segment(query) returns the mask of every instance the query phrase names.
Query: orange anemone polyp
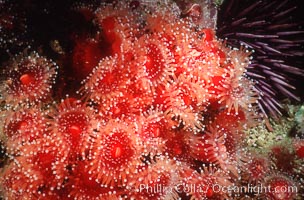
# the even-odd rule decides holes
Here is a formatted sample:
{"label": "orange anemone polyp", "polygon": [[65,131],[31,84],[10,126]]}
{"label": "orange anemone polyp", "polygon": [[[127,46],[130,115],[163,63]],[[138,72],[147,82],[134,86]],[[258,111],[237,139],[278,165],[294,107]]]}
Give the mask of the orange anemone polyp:
{"label": "orange anemone polyp", "polygon": [[162,55],[161,56],[161,52],[157,46],[153,44],[149,44],[147,50],[148,48],[148,53],[146,57],[146,60],[144,66],[146,67],[146,71],[150,79],[157,79],[162,75],[160,74],[164,71],[165,65],[164,67],[165,63],[162,60],[164,59]]}
{"label": "orange anemone polyp", "polygon": [[159,137],[161,133],[161,128],[162,124],[161,124],[155,122],[151,123],[147,124],[147,125],[144,129],[143,133],[142,133],[144,137],[148,138],[152,138]]}
{"label": "orange anemone polyp", "polygon": [[23,74],[22,76],[21,74],[20,81],[23,85],[28,85],[32,83],[33,83],[33,79],[31,75],[29,74]]}
{"label": "orange anemone polyp", "polygon": [[30,116],[26,116],[23,118],[19,120],[21,121],[15,122],[13,121],[9,124],[6,132],[7,136],[12,137],[14,137],[17,133],[22,134],[23,132],[23,136],[28,137],[30,133],[29,134],[28,126],[32,124],[33,122],[33,118]]}
{"label": "orange anemone polyp", "polygon": [[165,144],[165,151],[168,155],[171,158],[175,159],[179,161],[189,161],[191,160],[188,155],[189,149],[190,148],[186,141],[185,140],[184,135],[180,134],[175,134],[177,135],[167,140]]}
{"label": "orange anemone polyp", "polygon": [[247,170],[250,174],[250,180],[254,182],[256,182],[262,180],[268,172],[269,170],[269,165],[266,158],[260,157],[254,157],[249,164],[248,162]]}
{"label": "orange anemone polyp", "polygon": [[28,122],[24,121],[21,121],[19,124],[19,130],[25,130],[28,125],[29,125]]}
{"label": "orange anemone polyp", "polygon": [[22,55],[17,56],[15,61],[10,63],[7,68],[4,72],[5,77],[4,82],[0,85],[4,84],[0,88],[0,92],[5,98],[7,103],[13,106],[17,106],[18,103],[25,104],[29,104],[33,105],[37,103],[41,100],[46,100],[50,97],[52,85],[55,81],[57,65],[50,60],[46,58],[41,56],[34,52],[28,56]]}
{"label": "orange anemone polyp", "polygon": [[119,124],[113,120],[108,122],[109,124],[101,128],[102,131],[94,136],[95,139],[93,144],[87,147],[88,157],[90,162],[87,166],[93,177],[100,183],[106,186],[115,186],[115,184],[121,185],[125,185],[130,178],[134,175],[134,168],[140,167],[142,165],[140,152],[141,144],[135,137],[131,124],[125,125],[127,124]]}
{"label": "orange anemone polyp", "polygon": [[98,67],[94,69],[92,74],[86,79],[84,86],[81,90],[83,92],[89,94],[91,99],[97,102],[101,102],[105,103],[106,100],[110,100],[114,98],[120,97],[130,83],[129,76],[131,75],[129,69],[125,68],[120,62],[118,64],[118,57],[114,57],[112,58],[107,58],[100,61]]}
{"label": "orange anemone polyp", "polygon": [[303,159],[304,157],[304,145],[300,147],[296,150],[296,153],[298,157]]}
{"label": "orange anemone polyp", "polygon": [[116,187],[112,188],[103,186],[99,183],[92,176],[92,175],[85,165],[88,164],[84,161],[78,161],[77,166],[73,169],[72,174],[73,175],[69,177],[72,181],[67,185],[68,187],[64,189],[69,192],[67,199],[113,199],[109,196],[113,195],[115,196],[117,189]]}
{"label": "orange anemone polyp", "polygon": [[68,132],[72,135],[77,135],[81,134],[81,128],[77,125],[72,125],[68,128]]}
{"label": "orange anemone polyp", "polygon": [[88,117],[87,117],[85,112],[79,111],[70,111],[59,117],[58,126],[58,130],[63,134],[67,134],[65,135],[70,144],[74,146],[78,146],[80,141],[81,135],[82,133],[88,129]]}
{"label": "orange anemone polyp", "polygon": [[203,162],[221,165],[227,161],[230,157],[231,156],[228,151],[227,147],[226,136],[225,130],[217,128],[209,127],[209,131],[206,132],[202,135],[194,136],[190,136],[190,152],[194,159],[196,159]]}
{"label": "orange anemone polyp", "polygon": [[95,118],[95,114],[93,110],[87,107],[87,105],[78,100],[74,98],[67,98],[61,101],[58,105],[56,110],[49,114],[50,119],[51,117],[49,130],[57,137],[61,138],[69,147],[71,151],[71,156],[77,154],[85,141],[88,134],[93,132],[93,127]]}
{"label": "orange anemone polyp", "polygon": [[54,154],[54,152],[42,151],[40,153],[39,151],[35,157],[33,162],[38,165],[41,172],[46,179],[52,178],[53,174],[52,167],[53,163],[56,162],[56,158],[57,159]]}
{"label": "orange anemone polyp", "polygon": [[149,36],[141,38],[135,44],[135,51],[138,53],[135,56],[138,61],[138,64],[136,64],[137,72],[139,76],[137,77],[143,78],[148,80],[151,87],[155,89],[159,85],[164,84],[169,81],[174,74],[175,69],[176,69],[174,61],[174,57],[173,53],[171,53],[169,48],[167,44],[163,41],[159,39],[154,35]]}
{"label": "orange anemone polyp", "polygon": [[202,31],[204,34],[204,39],[206,42],[210,42],[214,40],[214,33],[212,29],[203,29]]}
{"label": "orange anemone polyp", "polygon": [[111,154],[113,158],[117,158],[123,155],[122,149],[121,145],[116,145],[118,146],[113,147],[112,154]]}
{"label": "orange anemone polyp", "polygon": [[297,187],[292,180],[284,176],[276,175],[275,176],[268,178],[268,180],[266,182],[266,186],[268,189],[266,193],[266,195],[267,199],[278,200],[291,200],[295,198],[297,194],[298,189]]}
{"label": "orange anemone polyp", "polygon": [[21,144],[26,141],[32,141],[38,138],[43,136],[45,127],[45,121],[42,113],[37,109],[25,109],[27,110],[23,110],[17,111],[12,113],[7,121],[5,121],[3,132],[5,136],[7,136],[8,141],[9,141],[15,144]]}
{"label": "orange anemone polyp", "polygon": [[108,167],[112,167],[116,168],[120,166],[121,165],[125,164],[131,159],[134,154],[134,152],[130,145],[131,143],[130,139],[122,132],[116,132],[111,135],[107,136],[105,139],[104,148],[105,146],[104,152],[102,160],[104,160],[104,165],[105,163]]}

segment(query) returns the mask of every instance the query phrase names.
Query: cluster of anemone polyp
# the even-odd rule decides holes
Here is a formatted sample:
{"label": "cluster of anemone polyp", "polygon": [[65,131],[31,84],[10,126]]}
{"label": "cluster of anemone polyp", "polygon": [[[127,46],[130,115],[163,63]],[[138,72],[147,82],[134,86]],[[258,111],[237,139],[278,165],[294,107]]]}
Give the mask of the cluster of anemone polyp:
{"label": "cluster of anemone polyp", "polygon": [[[59,80],[58,71],[63,67],[37,52],[19,54],[9,62],[1,81],[1,139],[6,152],[7,163],[1,172],[0,189],[4,199],[157,199],[233,199],[244,198],[293,199],[298,195],[299,185],[294,177],[284,173],[278,173],[269,158],[253,153],[246,147],[244,130],[256,125],[260,117],[256,104],[259,96],[254,89],[254,82],[244,75],[247,66],[250,62],[250,52],[243,49],[231,49],[215,37],[213,28],[198,28],[191,18],[182,18],[170,5],[135,7],[119,4],[101,5],[98,9],[91,12],[99,30],[91,41],[81,42],[76,45],[74,60],[80,63],[83,72],[89,72],[82,82],[75,97],[54,97],[54,83]],[[107,43],[109,54],[101,58],[96,66],[90,66],[89,61],[99,56],[91,42]],[[79,11],[84,13],[85,7],[79,7]]]}

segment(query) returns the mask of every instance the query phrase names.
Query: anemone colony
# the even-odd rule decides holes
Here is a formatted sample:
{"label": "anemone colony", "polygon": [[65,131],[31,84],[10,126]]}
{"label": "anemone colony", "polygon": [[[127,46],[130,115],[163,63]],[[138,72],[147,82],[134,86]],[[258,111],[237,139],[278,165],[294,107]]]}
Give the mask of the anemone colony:
{"label": "anemone colony", "polygon": [[[303,188],[304,140],[298,137],[290,138],[279,144],[274,143],[261,151],[248,143],[248,134],[262,124],[271,129],[267,113],[278,117],[280,103],[276,99],[270,81],[283,93],[298,100],[287,88],[294,88],[284,76],[270,70],[283,68],[294,75],[303,75],[303,71],[295,65],[289,65],[287,59],[301,54],[303,49],[289,50],[304,41],[288,40],[289,35],[302,32],[280,31],[276,29],[290,27],[275,19],[275,25],[267,25],[274,35],[287,34],[288,38],[279,38],[259,33],[240,33],[239,25],[254,27],[267,23],[265,17],[259,21],[244,22],[258,4],[263,5],[265,11],[271,10],[278,2],[271,5],[261,1],[250,6],[230,21],[221,22],[218,34],[226,36],[227,40],[216,38],[216,9],[220,8],[220,0],[213,3],[206,1],[188,4],[183,1],[133,1],[78,3],[69,8],[73,15],[66,18],[82,25],[69,32],[64,28],[56,33],[68,35],[65,39],[69,43],[64,43],[62,38],[49,38],[48,33],[24,40],[33,34],[31,19],[26,13],[40,3],[28,1],[23,2],[24,10],[9,1],[0,0],[1,49],[3,70],[1,74],[0,173],[0,194],[5,199],[187,199],[256,199],[287,200],[303,198]],[[223,3],[226,11],[231,14],[234,6]],[[285,16],[286,12],[277,7],[278,15]],[[44,36],[48,43],[37,45]],[[284,55],[283,61],[275,60],[275,56]],[[15,56],[7,56],[14,52],[20,52]],[[51,13],[52,9],[46,9],[42,12]],[[301,115],[297,114],[297,121],[301,121]],[[248,45],[236,48],[239,43]],[[268,66],[262,63],[273,60]],[[26,47],[24,51],[19,50],[29,45],[34,47]],[[228,34],[229,22],[232,28]],[[255,55],[254,49],[259,49]],[[267,73],[271,81],[267,80]]]}

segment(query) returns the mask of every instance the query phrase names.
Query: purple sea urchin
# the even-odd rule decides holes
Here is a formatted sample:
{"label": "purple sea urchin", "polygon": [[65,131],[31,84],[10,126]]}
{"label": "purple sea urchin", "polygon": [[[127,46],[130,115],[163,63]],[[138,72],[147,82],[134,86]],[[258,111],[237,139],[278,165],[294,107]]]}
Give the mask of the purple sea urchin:
{"label": "purple sea urchin", "polygon": [[304,70],[301,66],[300,58],[304,55],[303,43],[304,33],[304,29],[300,20],[296,18],[296,13],[301,1],[277,0],[272,1],[264,0],[254,2],[246,0],[242,1],[236,0],[225,1],[220,9],[218,17],[217,32],[218,36],[226,40],[229,45],[237,47],[241,45],[246,46],[253,51],[252,56],[253,58],[247,69],[246,75],[257,82],[254,87],[260,94],[259,107],[267,117],[267,113],[274,117],[278,117],[281,113],[282,106],[279,100],[282,95],[300,101],[299,97],[295,93],[295,85],[298,84],[294,79],[297,77],[304,77]]}

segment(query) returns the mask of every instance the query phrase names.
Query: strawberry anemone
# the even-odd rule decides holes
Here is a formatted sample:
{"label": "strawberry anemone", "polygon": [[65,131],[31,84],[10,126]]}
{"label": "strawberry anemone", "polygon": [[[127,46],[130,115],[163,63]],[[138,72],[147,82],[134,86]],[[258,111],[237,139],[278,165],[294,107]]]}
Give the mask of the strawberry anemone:
{"label": "strawberry anemone", "polygon": [[141,138],[142,143],[145,147],[144,153],[149,154],[157,155],[157,154],[162,152],[163,151],[164,143],[164,139],[168,139],[172,136],[172,132],[168,126],[169,125],[168,121],[165,117],[165,115],[163,112],[156,110],[149,110],[141,116],[137,118],[134,122],[134,126],[137,127],[137,132],[136,130],[137,137]]}
{"label": "strawberry anemone", "polygon": [[168,158],[164,157],[159,157],[154,164],[152,163],[139,169],[137,174],[129,181],[128,186],[131,189],[129,194],[131,198],[144,200],[145,199],[177,199],[178,197],[177,192],[175,188],[175,184],[179,181],[179,177],[177,176],[176,172],[178,168],[178,163]]}
{"label": "strawberry anemone", "polygon": [[241,167],[242,178],[250,183],[255,184],[261,184],[261,183],[264,179],[270,172],[271,170],[270,165],[271,165],[267,157],[255,154],[251,155],[247,155],[242,156],[243,161],[244,159],[244,163]]}
{"label": "strawberry anemone", "polygon": [[37,108],[26,108],[28,109],[23,109],[15,111],[6,111],[5,117],[5,121],[3,123],[3,135],[6,141],[6,145],[8,149],[13,151],[14,149],[18,149],[23,143],[27,142],[31,142],[39,138],[43,137],[46,133],[46,120],[43,111]]}
{"label": "strawberry anemone", "polygon": [[121,96],[123,91],[125,90],[130,83],[129,75],[130,77],[130,71],[126,68],[124,66],[116,56],[112,58],[106,58],[100,61],[98,65],[84,82],[84,87],[80,90],[87,94],[88,97],[98,103],[105,101],[112,98]]}
{"label": "strawberry anemone", "polygon": [[53,85],[55,80],[57,67],[56,64],[35,52],[34,52],[27,56],[23,55],[18,57],[9,64],[4,72],[5,78],[0,88],[2,98],[9,104],[15,106],[19,103],[24,103],[26,102],[32,104],[36,102],[45,100],[50,97],[52,85]]}
{"label": "strawberry anemone", "polygon": [[229,151],[229,140],[227,140],[227,134],[225,129],[217,127],[208,127],[207,131],[203,134],[191,135],[189,133],[189,138],[190,154],[193,158],[204,163],[217,165],[223,170],[231,173],[237,177],[238,171],[235,164],[235,154]]}
{"label": "strawberry anemone", "polygon": [[176,160],[182,162],[193,164],[193,160],[189,155],[190,147],[187,138],[187,134],[182,131],[176,131],[172,136],[165,141],[164,154],[166,155],[171,159]]}
{"label": "strawberry anemone", "polygon": [[180,183],[177,188],[179,192],[182,192],[186,194],[186,196],[190,196],[190,199],[228,199],[231,194],[229,190],[222,190],[219,186],[226,188],[234,187],[232,181],[229,175],[225,171],[218,169],[211,165],[210,167],[203,167],[199,172],[189,168],[185,167],[181,170],[179,172],[182,179]]}
{"label": "strawberry anemone", "polygon": [[175,69],[174,58],[168,47],[167,43],[161,42],[163,41],[157,38],[153,35],[146,35],[148,36],[143,36],[138,40],[138,44],[136,46],[136,50],[137,70],[138,68],[137,76],[142,79],[146,80],[148,85],[152,90],[160,84],[166,84],[174,74]]}
{"label": "strawberry anemone", "polygon": [[5,197],[9,199],[18,199],[22,198],[29,199],[36,199],[37,196],[53,196],[62,188],[67,175],[67,170],[66,170],[68,154],[65,149],[67,148],[66,144],[59,138],[44,137],[36,140],[34,144],[33,142],[24,144],[20,149],[19,154],[20,156],[13,158],[13,160],[5,170],[0,182],[5,190]]}
{"label": "strawberry anemone", "polygon": [[235,111],[237,115],[238,111],[239,113],[240,108],[244,109],[248,111],[252,111],[253,110],[253,106],[256,104],[258,99],[257,94],[254,90],[253,83],[249,80],[243,77],[240,77],[237,81],[231,80],[231,82],[229,83],[225,82],[222,87],[219,88],[220,92],[218,96],[220,100],[219,101],[224,103],[228,109],[228,112]]}
{"label": "strawberry anemone", "polygon": [[139,138],[136,137],[134,128],[123,123],[118,123],[113,120],[108,122],[105,126],[100,127],[99,132],[91,135],[92,139],[91,145],[84,151],[88,152],[85,158],[89,160],[88,166],[88,170],[97,181],[102,184],[108,186],[121,185],[125,185],[129,179],[133,174],[137,170],[135,169],[142,165],[141,159],[142,146]]}
{"label": "strawberry anemone", "polygon": [[269,157],[270,157],[272,161],[275,165],[276,169],[282,171],[291,175],[293,172],[295,166],[297,166],[296,164],[297,158],[295,153],[293,149],[289,148],[286,144],[282,143],[281,144],[277,144],[270,147]]}
{"label": "strawberry anemone", "polygon": [[[172,81],[172,83],[167,85],[164,91],[163,95],[166,99],[168,108],[166,111],[168,117],[176,121],[186,129],[190,129],[194,131],[202,130],[203,127],[202,122],[204,117],[200,113],[204,110],[204,106],[208,101],[208,94],[205,94],[203,90],[204,86],[204,82],[196,77],[188,77],[181,74],[176,80]],[[200,89],[201,93],[197,93],[194,91],[199,91]]]}
{"label": "strawberry anemone", "polygon": [[304,159],[304,140],[302,139],[295,139],[294,143],[293,141],[294,145],[293,143],[295,150],[295,152],[298,158],[303,159]]}
{"label": "strawberry anemone", "polygon": [[286,176],[282,175],[274,175],[267,177],[264,184],[269,190],[266,191],[265,196],[267,199],[278,200],[291,200],[295,198],[298,192],[298,187],[293,181],[293,180]]}
{"label": "strawberry anemone", "polygon": [[238,151],[244,140],[245,135],[243,131],[243,128],[251,125],[248,121],[244,115],[244,113],[239,111],[239,113],[233,112],[235,111],[229,112],[227,109],[216,114],[213,119],[210,126],[213,127],[217,127],[217,129],[221,129],[225,136],[225,145],[227,149],[227,150],[230,154],[234,154]]}
{"label": "strawberry anemone", "polygon": [[91,199],[96,199],[107,200],[118,199],[118,194],[121,189],[120,188],[112,187],[108,187],[99,183],[93,176],[93,175],[89,169],[88,170],[88,165],[86,160],[79,160],[73,168],[68,178],[69,180],[65,186],[65,193],[62,197],[77,199],[84,199],[82,200]]}
{"label": "strawberry anemone", "polygon": [[54,112],[49,114],[51,118],[50,123],[49,131],[55,136],[62,138],[70,147],[71,157],[81,153],[82,146],[85,145],[86,139],[93,130],[97,126],[96,121],[94,110],[91,108],[86,106],[86,104],[78,100],[74,100],[71,98],[63,101],[59,104],[57,108]]}
{"label": "strawberry anemone", "polygon": [[137,21],[134,19],[135,15],[126,5],[126,4],[122,2],[118,2],[117,5],[101,5],[100,8],[95,11],[96,22],[99,27],[102,31],[101,36],[104,40],[104,42],[110,46],[112,55],[123,52],[121,48],[123,44],[128,42],[133,39],[136,34],[136,30],[138,30],[138,25],[133,22]]}

